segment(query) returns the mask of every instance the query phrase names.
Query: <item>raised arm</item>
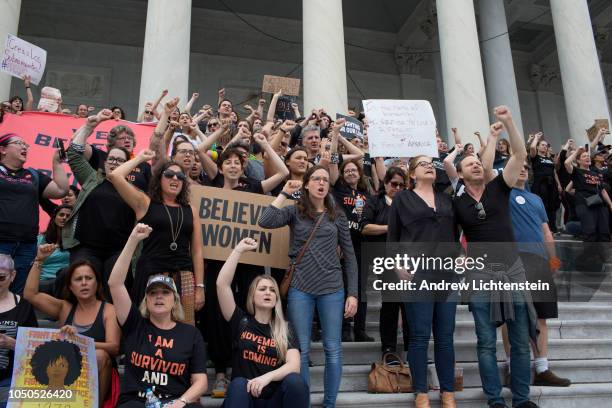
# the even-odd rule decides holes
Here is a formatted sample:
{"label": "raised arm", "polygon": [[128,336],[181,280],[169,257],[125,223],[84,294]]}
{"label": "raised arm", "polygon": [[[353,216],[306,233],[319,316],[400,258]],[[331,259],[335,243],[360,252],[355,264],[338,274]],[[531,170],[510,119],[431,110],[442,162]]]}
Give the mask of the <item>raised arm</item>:
{"label": "raised arm", "polygon": [[218,90],[218,101],[217,106],[220,106],[221,102],[225,99],[225,88],[222,88]]}
{"label": "raised arm", "polygon": [[191,98],[186,105],[184,109],[184,112],[186,112],[190,114],[191,116],[191,110],[195,102],[199,97],[199,93],[193,93]]}
{"label": "raised arm", "polygon": [[54,244],[46,244],[38,246],[37,254],[28,275],[23,294],[24,298],[36,309],[50,316],[55,319],[59,319],[65,301],[63,301],[45,293],[39,292],[40,271],[44,262],[53,252],[58,246]]}
{"label": "raised arm", "polygon": [[227,259],[220,271],[216,283],[217,293],[220,309],[223,316],[226,321],[230,320],[235,310],[236,306],[233,291],[231,287],[237,265],[238,265],[241,255],[245,252],[255,250],[259,244],[253,238],[245,238],[238,243]]}
{"label": "raised arm", "polygon": [[274,122],[274,117],[278,100],[282,95],[282,89],[272,95],[273,96],[270,103],[267,114],[266,119],[267,122]]}
{"label": "raised arm", "polygon": [[130,207],[135,213],[137,221],[141,219],[146,215],[150,202],[150,198],[143,192],[127,181],[127,178],[132,171],[141,164],[153,159],[156,152],[146,149],[140,152],[136,157],[122,164],[106,176],[122,198]]}
{"label": "raised arm", "polygon": [[280,157],[269,144],[265,136],[261,133],[256,133],[253,138],[261,147],[265,154],[266,160],[270,161],[274,173],[271,177],[267,178],[261,182],[264,193],[268,193],[281,183],[285,179],[289,176],[289,171]]}
{"label": "raised arm", "polygon": [[295,103],[291,103],[291,106],[293,110],[295,118],[297,119],[298,118],[301,116],[298,104],[294,102]]}
{"label": "raised arm", "polygon": [[167,88],[163,90],[159,97],[155,100],[151,108],[152,111],[155,117],[159,120],[160,118],[160,114],[157,109],[163,98],[167,96],[168,92]]}
{"label": "raised arm", "polygon": [[481,158],[488,143],[488,141],[484,142],[479,131],[475,131],[474,134],[477,138],[478,139],[480,148],[479,147],[478,156]]}
{"label": "raised arm", "polygon": [[445,171],[447,175],[452,183],[456,182],[459,178],[455,165],[455,161],[458,155],[460,155],[463,151],[463,146],[460,144],[456,144],[454,149],[444,158],[443,163]]}
{"label": "raised arm", "polygon": [[534,135],[534,136],[529,146],[529,155],[532,159],[533,158],[537,155],[537,146],[541,139],[543,135],[543,132],[539,132]]}
{"label": "raised arm", "polygon": [[295,215],[295,206],[282,207],[288,198],[295,192],[301,188],[302,182],[294,180],[288,180],[282,191],[269,206],[264,209],[258,221],[258,225],[261,227],[271,229],[280,228],[291,224]]}
{"label": "raised arm", "polygon": [[495,108],[495,114],[499,120],[503,124],[507,131],[509,136],[509,140],[511,147],[512,154],[510,157],[502,175],[507,186],[514,187],[514,186],[525,163],[527,156],[523,137],[519,133],[513,120],[509,108],[505,106],[502,106]]}
{"label": "raised arm", "polygon": [[68,178],[65,170],[62,164],[59,159],[59,152],[55,151],[52,158],[53,177],[52,181],[48,184],[43,192],[43,197],[50,199],[60,199],[64,197],[68,193],[69,185]]}
{"label": "raised arm", "polygon": [[487,182],[493,179],[496,175],[493,168],[493,164],[495,159],[496,146],[500,136],[503,129],[503,124],[500,122],[496,122],[490,126],[490,133],[484,150],[481,157],[483,167],[485,171],[485,181]]}
{"label": "raised arm", "polygon": [[599,143],[603,141],[608,131],[606,128],[600,128],[597,134],[591,142],[590,145],[591,151],[595,151],[596,148]]}
{"label": "raised arm", "polygon": [[134,228],[115,264],[108,280],[108,283],[117,318],[120,325],[124,324],[128,316],[132,304],[130,296],[125,285],[125,281],[133,255],[140,241],[146,239],[152,231],[152,228],[145,224],[139,223]]}
{"label": "raised arm", "polygon": [[34,98],[31,89],[31,77],[28,75],[24,75],[23,78],[26,91],[27,100],[24,106],[24,111],[32,111],[33,109]]}
{"label": "raised arm", "polygon": [[375,158],[376,168],[376,176],[379,180],[380,181],[384,180],[384,178],[386,174],[387,169],[384,161],[384,157],[377,157]]}
{"label": "raised arm", "polygon": [[339,135],[338,141],[345,147],[349,154],[343,156],[344,161],[353,160],[358,160],[364,157],[364,152],[359,148],[351,143],[345,138],[343,136]]}
{"label": "raised arm", "polygon": [[573,172],[574,167],[573,163],[576,159],[578,157],[584,152],[584,148],[580,147],[572,152],[567,158],[564,163],[566,170],[569,174],[572,174]]}
{"label": "raised arm", "polygon": [[103,121],[108,120],[112,118],[112,111],[109,109],[103,109],[94,116],[88,117],[87,122],[76,131],[73,136],[71,143],[84,148],[84,156],[86,160],[90,160],[92,153],[92,149],[91,145],[87,144],[87,138],[91,135],[95,128]]}

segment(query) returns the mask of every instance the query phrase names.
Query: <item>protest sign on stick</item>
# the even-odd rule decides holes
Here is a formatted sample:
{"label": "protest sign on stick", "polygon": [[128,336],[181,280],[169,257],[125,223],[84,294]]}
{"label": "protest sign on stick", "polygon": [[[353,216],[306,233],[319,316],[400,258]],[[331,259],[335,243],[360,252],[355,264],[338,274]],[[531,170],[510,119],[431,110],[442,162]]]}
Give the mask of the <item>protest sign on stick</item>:
{"label": "protest sign on stick", "polygon": [[25,75],[31,76],[31,82],[35,85],[39,85],[45,69],[47,54],[45,50],[15,36],[9,33],[6,38],[4,51],[0,65],[0,71],[4,72],[20,79]]}
{"label": "protest sign on stick", "polygon": [[57,404],[63,408],[98,407],[98,372],[94,340],[89,337],[80,335],[66,336],[56,329],[44,329],[20,327],[17,334],[12,379],[7,408],[35,408]]}
{"label": "protest sign on stick", "polygon": [[211,187],[191,186],[191,202],[198,212],[202,230],[203,246],[203,255],[205,259],[226,260],[236,245],[244,238],[249,237],[255,239],[258,243],[258,248],[254,251],[243,254],[241,258],[242,263],[285,269],[288,265],[289,235],[289,228],[285,227],[277,229],[265,229],[258,226],[258,220],[265,208],[275,199],[269,196]]}
{"label": "protest sign on stick", "polygon": [[438,156],[436,140],[436,123],[432,108],[428,101],[420,100],[364,100],[363,103],[365,115],[369,123],[368,131],[369,149],[371,157],[413,157],[420,154],[436,157]]}
{"label": "protest sign on stick", "polygon": [[263,83],[262,88],[262,92],[271,93],[275,93],[282,89],[284,95],[288,95],[299,96],[300,83],[300,79],[284,77],[275,76],[271,75],[264,75]]}
{"label": "protest sign on stick", "polygon": [[345,124],[340,130],[340,134],[344,137],[349,140],[356,137],[363,139],[364,135],[364,130],[363,123],[356,118],[338,113],[336,113],[336,119],[343,118],[346,120]]}

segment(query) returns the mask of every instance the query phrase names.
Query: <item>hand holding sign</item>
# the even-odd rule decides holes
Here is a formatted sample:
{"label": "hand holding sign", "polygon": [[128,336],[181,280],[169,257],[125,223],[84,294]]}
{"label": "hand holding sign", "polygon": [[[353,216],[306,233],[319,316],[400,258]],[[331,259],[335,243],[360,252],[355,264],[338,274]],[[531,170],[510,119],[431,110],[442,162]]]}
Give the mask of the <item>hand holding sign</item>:
{"label": "hand holding sign", "polygon": [[30,81],[36,85],[39,85],[45,69],[47,55],[46,51],[30,43],[8,33],[6,40],[4,52],[0,66],[1,71],[18,78],[23,79],[24,75],[28,75]]}
{"label": "hand holding sign", "polygon": [[62,334],[66,337],[69,337],[76,336],[78,333],[77,329],[74,326],[70,325],[64,325],[59,329]]}

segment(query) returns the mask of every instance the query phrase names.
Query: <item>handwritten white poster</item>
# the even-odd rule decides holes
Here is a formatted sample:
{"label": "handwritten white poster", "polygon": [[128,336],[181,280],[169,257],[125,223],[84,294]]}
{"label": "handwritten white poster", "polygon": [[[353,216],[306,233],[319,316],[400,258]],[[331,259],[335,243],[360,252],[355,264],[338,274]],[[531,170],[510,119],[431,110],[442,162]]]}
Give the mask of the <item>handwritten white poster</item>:
{"label": "handwritten white poster", "polygon": [[434,157],[438,156],[436,140],[436,123],[432,107],[428,101],[420,100],[363,100],[364,111],[368,124],[369,153],[371,157],[413,157],[419,154],[428,155]]}
{"label": "handwritten white poster", "polygon": [[31,76],[31,83],[35,85],[39,85],[45,69],[47,54],[45,50],[15,36],[8,34],[6,40],[4,51],[0,65],[0,71],[4,72],[21,79],[25,75]]}

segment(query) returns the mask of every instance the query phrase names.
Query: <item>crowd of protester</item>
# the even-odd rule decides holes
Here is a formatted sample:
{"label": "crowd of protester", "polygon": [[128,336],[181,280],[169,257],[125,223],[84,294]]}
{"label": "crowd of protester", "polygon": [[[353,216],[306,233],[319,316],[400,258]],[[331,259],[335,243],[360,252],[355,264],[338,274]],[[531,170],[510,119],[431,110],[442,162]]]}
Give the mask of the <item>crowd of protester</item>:
{"label": "crowd of protester", "polygon": [[[123,408],[143,407],[149,389],[171,408],[199,406],[200,397],[208,390],[215,397],[226,397],[225,406],[309,407],[309,374],[311,342],[321,339],[325,356],[323,406],[334,407],[342,373],[342,342],[375,340],[366,332],[367,305],[363,290],[362,251],[369,243],[469,242],[471,255],[484,251],[487,242],[519,243],[488,261],[482,277],[503,275],[509,282],[540,279],[550,282],[559,265],[552,234],[564,232],[587,242],[607,242],[610,238],[610,170],[607,165],[610,146],[603,143],[608,129],[600,129],[590,144],[578,147],[570,138],[556,154],[541,132],[526,138],[518,132],[507,106],[495,108],[496,121],[485,141],[478,133],[479,151],[470,143],[462,144],[459,130],[453,129],[454,148],[437,135],[438,157],[386,158],[368,155],[367,119],[352,110],[348,114],[364,122],[364,135],[347,139],[340,133],[346,119],[333,120],[322,108],[301,116],[297,103],[292,105],[295,120],[280,120],[274,115],[282,90],[274,94],[268,107],[261,99],[255,108],[244,106],[249,115],[241,119],[222,89],[213,109],[208,103],[191,115],[199,96],[196,92],[181,110],[178,98],[167,99],[167,90],[141,110],[137,122],[156,122],[149,144],[135,155],[136,138],[129,126],[121,123],[110,130],[105,151],[87,142],[99,123],[126,118],[121,107],[98,110],[85,104],[77,106],[74,116],[85,119],[67,147],[67,162],[77,184],[71,186],[57,152],[52,158],[52,178],[27,166],[29,146],[19,133],[0,134],[0,315],[4,331],[0,335],[0,388],[10,386],[17,326],[37,326],[35,313],[53,321],[68,336],[78,333],[95,339],[100,399]],[[557,377],[548,366],[546,320],[558,316],[556,299],[535,302],[528,291],[511,293],[503,302],[490,300],[488,291],[474,296],[468,302],[474,315],[480,376],[489,407],[505,407],[496,356],[496,328],[504,323],[508,378],[514,408],[538,407],[529,400],[530,385],[569,386],[570,380]],[[265,228],[290,227],[289,258],[296,264],[284,306],[279,285],[285,273],[239,262],[242,254],[258,247],[250,237],[239,242],[225,262],[203,259],[198,213],[190,199],[190,187],[198,185],[276,196],[260,216],[259,225]],[[449,289],[431,298],[402,302],[383,302],[380,312],[381,353],[397,352],[398,319],[413,380],[416,407],[428,408],[427,347],[433,331],[435,364],[440,385],[442,407],[455,407],[454,327],[459,294]],[[1,117],[33,109],[29,80],[25,78],[27,102],[17,96],[2,104]],[[415,276],[398,269],[397,274],[406,280],[455,281],[459,275],[436,270],[419,271]],[[159,359],[171,363],[163,385],[148,376]],[[45,231],[39,234],[39,205],[52,216]],[[118,379],[117,361],[125,365],[119,396],[110,385]],[[215,372],[214,384],[208,384],[206,373],[209,358]],[[536,375],[531,382],[530,341],[534,349]]]}

